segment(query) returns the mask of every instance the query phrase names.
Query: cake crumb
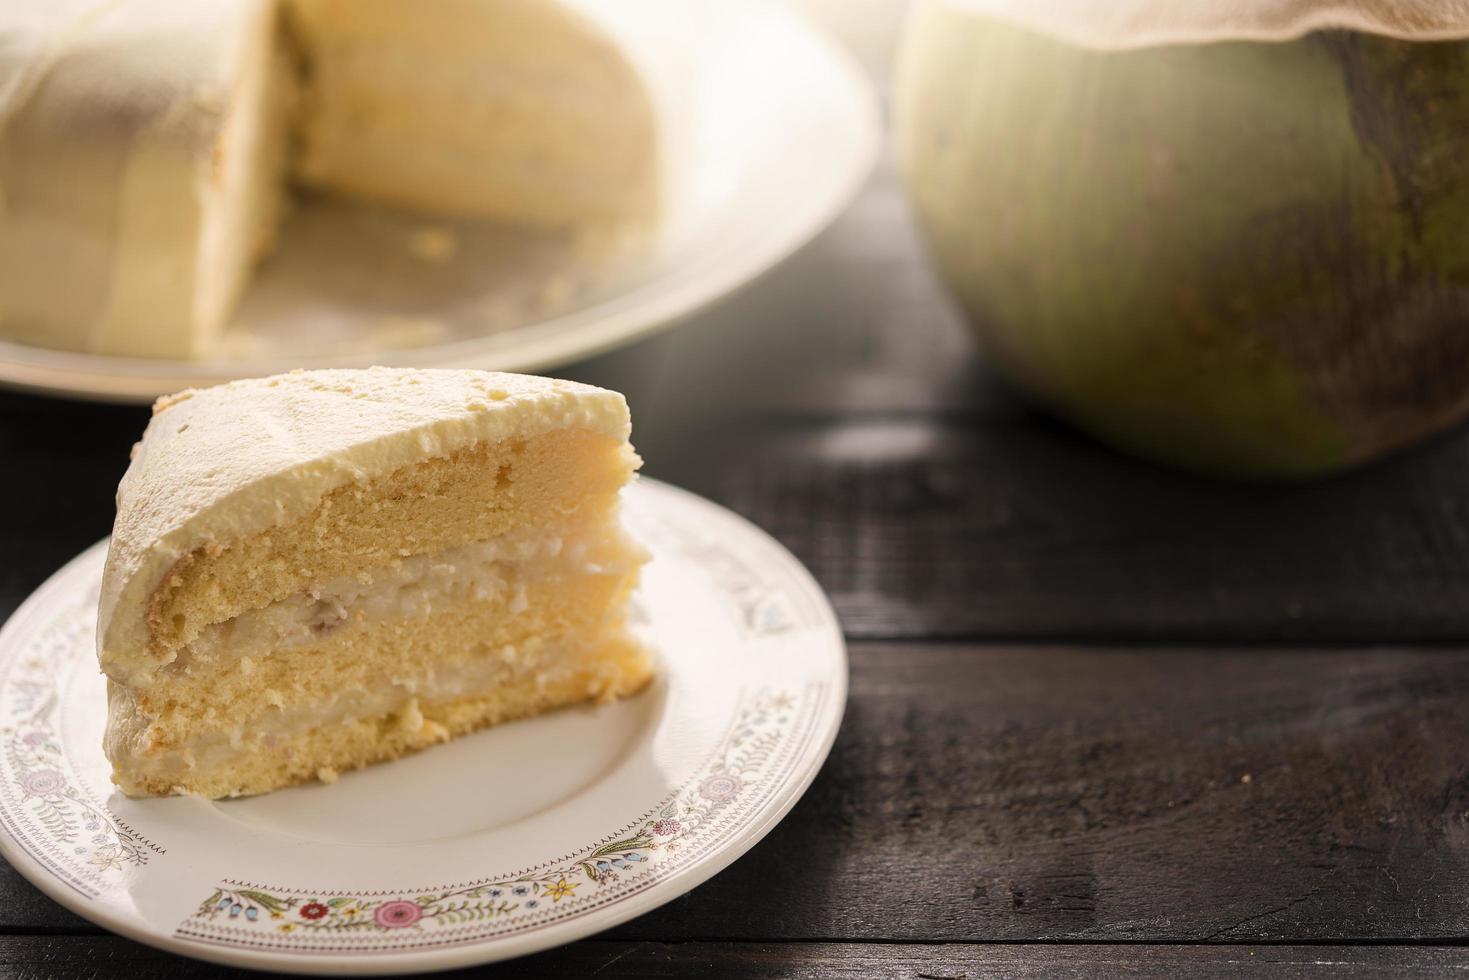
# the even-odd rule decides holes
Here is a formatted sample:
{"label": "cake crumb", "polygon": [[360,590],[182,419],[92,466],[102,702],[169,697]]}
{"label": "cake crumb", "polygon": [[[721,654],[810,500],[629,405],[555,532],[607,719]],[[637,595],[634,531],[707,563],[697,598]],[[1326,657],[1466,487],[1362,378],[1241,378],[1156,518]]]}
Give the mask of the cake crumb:
{"label": "cake crumb", "polygon": [[425,720],[419,706],[417,698],[411,700],[398,714],[398,723],[401,729],[408,732],[419,732],[424,728]]}
{"label": "cake crumb", "polygon": [[336,769],[329,767],[319,767],[316,772],[317,779],[324,784],[332,784],[338,781],[340,773]]}

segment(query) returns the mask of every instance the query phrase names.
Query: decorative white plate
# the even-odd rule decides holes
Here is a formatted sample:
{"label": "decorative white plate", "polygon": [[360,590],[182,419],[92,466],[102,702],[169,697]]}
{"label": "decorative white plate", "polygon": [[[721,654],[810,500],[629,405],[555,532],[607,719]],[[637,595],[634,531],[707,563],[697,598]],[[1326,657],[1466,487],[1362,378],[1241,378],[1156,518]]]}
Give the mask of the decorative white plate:
{"label": "decorative white plate", "polygon": [[0,384],[109,400],[146,400],[181,388],[305,367],[389,365],[475,367],[522,372],[560,365],[628,342],[706,306],[783,260],[841,212],[870,170],[878,144],[878,115],[870,84],[850,59],[788,6],[753,0],[623,0],[597,4],[595,12],[644,70],[661,119],[666,190],[664,221],[649,258],[627,268],[589,263],[584,242],[307,202],[292,219],[280,250],[257,272],[218,359],[197,362],[134,359],[64,352],[0,342]]}
{"label": "decorative white plate", "polygon": [[843,713],[848,672],[842,634],[820,589],[790,554],[754,526],[705,500],[645,479],[626,495],[628,524],[653,553],[638,600],[662,663],[657,681],[639,696],[608,706],[573,708],[474,734],[402,760],[343,775],[336,784],[297,787],[253,798],[218,802],[189,798],[133,800],[113,790],[101,746],[106,697],[94,654],[95,608],[106,542],[72,560],[22,605],[0,635],[0,854],[46,893],[82,916],[134,939],[182,954],[242,966],[326,973],[419,971],[486,962],[539,950],[598,932],[681,895],[734,861],[777,823],[809,785],[830,749]]}

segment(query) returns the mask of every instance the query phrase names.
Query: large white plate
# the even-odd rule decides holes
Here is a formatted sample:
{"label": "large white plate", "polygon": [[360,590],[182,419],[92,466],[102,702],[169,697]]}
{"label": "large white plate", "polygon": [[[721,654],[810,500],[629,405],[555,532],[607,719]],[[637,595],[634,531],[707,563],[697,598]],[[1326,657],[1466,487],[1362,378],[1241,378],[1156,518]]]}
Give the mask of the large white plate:
{"label": "large white plate", "polygon": [[574,708],[488,730],[395,762],[344,775],[336,784],[303,786],[242,800],[129,799],[112,788],[100,744],[107,703],[94,655],[95,608],[106,542],[89,549],[43,584],[0,633],[0,854],[53,899],[109,929],[168,950],[228,964],[323,973],[417,971],[477,963],[528,953],[606,929],[680,895],[731,863],[772,828],[807,788],[831,747],[844,707],[847,673],[844,642],[824,595],[792,556],[760,531],[717,505],[646,479],[627,493],[628,524],[654,553],[638,600],[662,665],[650,690],[612,706]]}
{"label": "large white plate", "polygon": [[[135,359],[63,352],[0,342],[0,384],[108,400],[146,400],[178,389],[303,367],[390,365],[471,367],[523,371],[555,366],[620,345],[674,322],[740,287],[785,258],[840,213],[869,171],[878,146],[878,114],[870,86],[850,58],[787,6],[755,0],[620,0],[595,4],[596,17],[618,36],[647,76],[661,119],[666,193],[663,224],[649,258],[624,269],[588,262],[585,243],[307,201],[294,217],[281,246],[256,275],[224,346],[228,356],[196,362]],[[454,253],[429,262],[411,247],[430,228],[429,247],[449,233],[459,245]]]}

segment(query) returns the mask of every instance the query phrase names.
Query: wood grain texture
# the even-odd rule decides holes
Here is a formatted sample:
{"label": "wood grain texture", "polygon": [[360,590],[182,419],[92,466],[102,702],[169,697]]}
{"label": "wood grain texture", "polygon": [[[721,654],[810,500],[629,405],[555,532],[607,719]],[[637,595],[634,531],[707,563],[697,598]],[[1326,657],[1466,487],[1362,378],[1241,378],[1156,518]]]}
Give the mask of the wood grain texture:
{"label": "wood grain texture", "polygon": [[[839,425],[788,425],[730,437],[694,480],[712,495],[770,531],[807,563],[828,591],[849,636],[861,638],[949,638],[1051,640],[1312,642],[1455,641],[1465,637],[1469,613],[1469,500],[1458,488],[1469,479],[1469,442],[1460,435],[1383,466],[1324,483],[1279,488],[1212,483],[1121,458],[1039,418],[1025,417],[974,424],[918,419],[851,420]],[[648,471],[662,472],[656,456]]]}
{"label": "wood grain texture", "polygon": [[847,717],[832,756],[806,798],[758,849],[693,894],[617,931],[623,938],[724,938],[1242,942],[1457,938],[1469,935],[1469,757],[1469,652],[1313,651],[1143,650],[892,645],[857,645]]}
{"label": "wood grain texture", "polygon": [[[1020,947],[943,944],[905,946],[826,943],[669,943],[592,940],[506,963],[439,974],[446,978],[556,977],[649,978],[706,975],[728,980],[887,978],[894,980],[1051,980],[1113,976],[1145,978],[1267,978],[1285,980],[1325,976],[1353,980],[1385,976],[1450,977],[1469,975],[1469,950],[1461,948],[1415,947],[1258,946],[1254,947],[1063,946]],[[0,937],[0,971],[15,980],[136,976],[243,980],[272,975],[195,963],[115,937],[80,937],[65,941],[42,937]]]}
{"label": "wood grain texture", "polygon": [[[1419,941],[1469,938],[1469,755],[1469,651],[1105,649],[913,644],[856,644],[847,717],[830,759],[806,796],[764,842],[701,888],[610,933],[626,940],[740,940],[1284,942]],[[0,929],[87,928],[12,873],[0,876]]]}

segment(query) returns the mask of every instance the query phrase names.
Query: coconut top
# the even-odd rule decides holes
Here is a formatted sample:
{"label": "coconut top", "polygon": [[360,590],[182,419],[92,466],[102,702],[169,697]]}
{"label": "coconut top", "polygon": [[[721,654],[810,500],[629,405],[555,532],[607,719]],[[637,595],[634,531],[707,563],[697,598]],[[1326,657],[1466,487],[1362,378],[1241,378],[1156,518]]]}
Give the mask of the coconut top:
{"label": "coconut top", "polygon": [[968,10],[1041,31],[1079,45],[1111,49],[1235,40],[1283,41],[1322,29],[1347,29],[1415,40],[1469,37],[1469,0],[1259,0],[1004,0],[940,0],[956,9]]}

